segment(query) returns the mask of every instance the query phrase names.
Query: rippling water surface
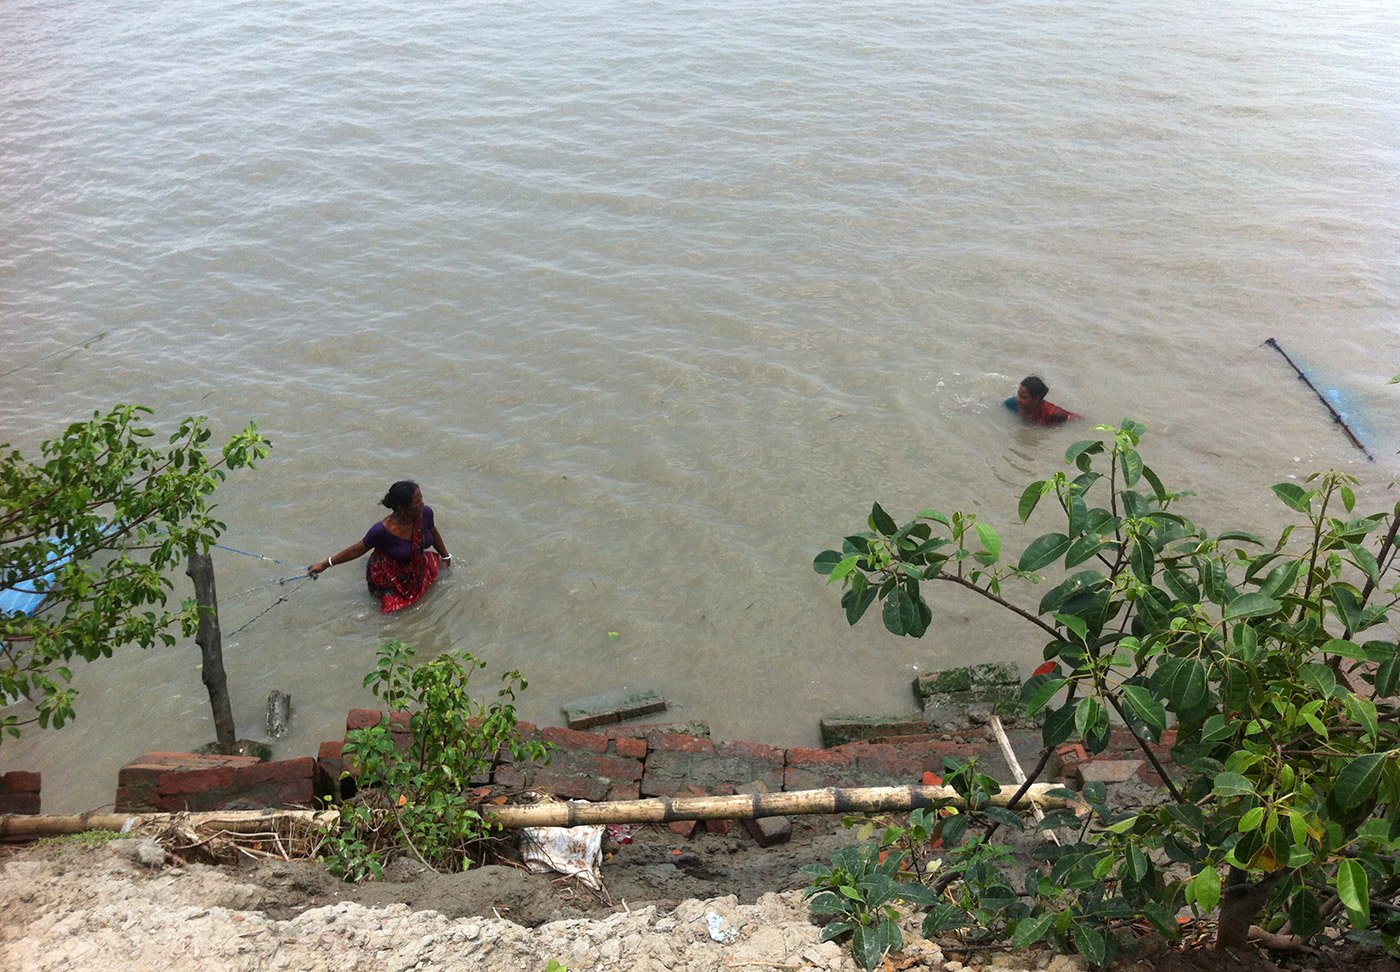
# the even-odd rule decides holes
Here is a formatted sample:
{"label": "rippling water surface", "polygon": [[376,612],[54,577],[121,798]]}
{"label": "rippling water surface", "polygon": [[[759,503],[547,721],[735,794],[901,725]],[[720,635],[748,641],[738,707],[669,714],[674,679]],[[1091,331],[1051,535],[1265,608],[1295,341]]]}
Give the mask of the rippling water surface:
{"label": "rippling water surface", "polygon": [[[676,719],[708,719],[717,735],[813,744],[821,714],[908,710],[914,671],[981,659],[1039,660],[1035,630],[949,594],[923,641],[892,638],[874,621],[851,630],[809,561],[862,523],[873,497],[903,517],[933,504],[1012,522],[1016,496],[1094,424],[1132,416],[1149,424],[1148,457],[1170,484],[1200,492],[1192,509],[1207,523],[1280,524],[1267,484],[1334,464],[1355,472],[1375,499],[1397,472],[1392,374],[1400,370],[1400,102],[1400,9],[1390,3],[913,2],[377,4],[13,0],[0,8],[0,341],[0,438],[27,450],[71,420],[120,400],[152,404],[164,421],[203,412],[225,433],[252,418],[275,440],[272,459],[219,492],[228,545],[300,566],[348,544],[382,513],[376,502],[393,479],[418,479],[459,565],[420,607],[381,618],[353,565],[312,584],[275,586],[288,568],[223,551],[217,562],[226,634],[289,595],[224,645],[241,731],[258,735],[269,689],[291,692],[295,718],[277,753],[302,756],[339,733],[381,639],[397,636],[430,652],[460,647],[531,677],[523,715],[552,724],[563,701],[619,686],[662,690]],[[84,668],[78,723],[3,746],[0,767],[43,769],[47,811],[86,809],[110,801],[118,766],[146,750],[189,748],[213,735],[194,646],[182,644]],[[1022,429],[999,405],[1029,371],[1049,380],[1052,399],[1090,416],[1078,429]],[[1273,336],[1335,397],[1379,459],[1367,464],[1263,339]]]}

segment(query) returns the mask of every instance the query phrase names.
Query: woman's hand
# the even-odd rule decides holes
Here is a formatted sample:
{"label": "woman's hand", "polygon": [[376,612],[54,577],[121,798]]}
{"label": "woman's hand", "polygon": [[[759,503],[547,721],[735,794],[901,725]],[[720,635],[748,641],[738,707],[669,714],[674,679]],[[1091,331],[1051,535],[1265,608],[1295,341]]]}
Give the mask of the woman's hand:
{"label": "woman's hand", "polygon": [[329,560],[324,560],[316,564],[310,565],[307,569],[307,576],[314,578],[329,568],[331,564]]}

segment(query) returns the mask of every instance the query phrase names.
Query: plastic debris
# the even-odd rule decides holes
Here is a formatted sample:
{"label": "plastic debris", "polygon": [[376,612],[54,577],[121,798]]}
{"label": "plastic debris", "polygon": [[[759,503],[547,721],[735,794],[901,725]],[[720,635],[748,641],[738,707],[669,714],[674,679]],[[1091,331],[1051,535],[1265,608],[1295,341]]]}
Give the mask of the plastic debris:
{"label": "plastic debris", "polygon": [[579,880],[593,890],[601,890],[603,886],[599,869],[602,858],[601,847],[604,825],[588,825],[570,828],[548,827],[522,829],[521,850],[523,862],[531,873],[556,872]]}
{"label": "plastic debris", "polygon": [[606,841],[613,845],[620,846],[632,843],[633,841],[631,824],[608,824],[603,826]]}
{"label": "plastic debris", "polygon": [[709,934],[712,940],[720,944],[726,945],[733,944],[740,936],[739,930],[732,927],[717,912],[709,911],[705,916]]}

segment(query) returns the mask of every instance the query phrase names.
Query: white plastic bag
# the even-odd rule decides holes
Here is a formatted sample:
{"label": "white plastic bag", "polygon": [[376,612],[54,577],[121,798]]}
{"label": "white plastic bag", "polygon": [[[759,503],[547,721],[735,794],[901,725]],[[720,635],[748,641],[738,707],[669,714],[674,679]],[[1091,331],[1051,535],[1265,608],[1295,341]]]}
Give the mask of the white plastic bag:
{"label": "white plastic bag", "polygon": [[551,827],[523,828],[521,838],[522,858],[527,868],[533,873],[555,872],[577,878],[593,890],[601,890],[601,845],[604,829],[604,825],[588,825],[569,828]]}

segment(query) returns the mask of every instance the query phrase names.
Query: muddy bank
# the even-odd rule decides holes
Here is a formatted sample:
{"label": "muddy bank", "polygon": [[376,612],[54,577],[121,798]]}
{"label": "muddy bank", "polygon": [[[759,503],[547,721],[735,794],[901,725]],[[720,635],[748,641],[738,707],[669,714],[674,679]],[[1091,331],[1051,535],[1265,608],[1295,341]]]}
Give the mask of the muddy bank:
{"label": "muddy bank", "polygon": [[[149,841],[124,840],[89,848],[73,842],[0,851],[0,968],[53,972],[60,970],[270,970],[500,972],[542,971],[553,958],[576,972],[706,972],[717,969],[802,969],[853,972],[856,968],[845,948],[822,942],[798,889],[804,882],[797,870],[851,839],[851,834],[826,818],[800,822],[791,844],[761,850],[739,837],[708,835],[685,841],[662,827],[645,828],[602,869],[608,890],[602,895],[501,864],[451,876],[422,873],[400,865],[384,882],[347,886],[312,862],[269,862],[239,869],[180,863]],[[982,968],[1083,970],[1083,960],[1039,950],[1029,953],[969,952],[954,941],[928,942],[909,925],[904,949],[890,968],[950,972]],[[1165,952],[1124,961],[1121,969],[1237,970],[1268,972],[1281,968],[1335,968],[1339,955],[1300,959],[1280,967],[1259,953]],[[1396,972],[1394,961],[1354,953],[1343,960],[1358,972]]]}

